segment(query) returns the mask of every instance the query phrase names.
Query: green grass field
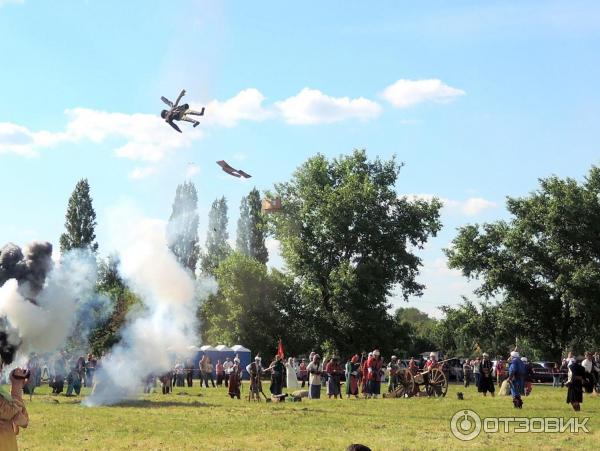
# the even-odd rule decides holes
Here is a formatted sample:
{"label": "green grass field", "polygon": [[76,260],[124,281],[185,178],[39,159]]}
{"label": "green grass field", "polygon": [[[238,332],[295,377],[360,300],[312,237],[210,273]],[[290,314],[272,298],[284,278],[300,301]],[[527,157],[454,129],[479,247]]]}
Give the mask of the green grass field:
{"label": "green grass field", "polygon": [[[566,390],[536,386],[531,396],[526,399],[523,411],[515,411],[509,397],[483,398],[477,395],[475,388],[451,386],[447,397],[440,399],[421,398],[364,400],[304,400],[298,403],[254,403],[229,399],[224,389],[175,388],[172,395],[152,394],[117,406],[92,408],[82,407],[80,399],[48,395],[48,387],[41,387],[31,401],[26,398],[31,424],[19,434],[19,447],[23,450],[116,450],[120,449],[167,450],[217,449],[238,450],[268,449],[344,450],[349,443],[363,443],[375,450],[472,448],[501,449],[560,449],[569,448],[598,449],[600,441],[600,397],[586,397],[580,413],[575,414],[565,402]],[[458,441],[450,432],[450,419],[460,409],[471,409],[483,417],[589,417],[589,433],[482,433],[474,440],[467,442]],[[457,401],[456,391],[464,391],[465,401]]]}

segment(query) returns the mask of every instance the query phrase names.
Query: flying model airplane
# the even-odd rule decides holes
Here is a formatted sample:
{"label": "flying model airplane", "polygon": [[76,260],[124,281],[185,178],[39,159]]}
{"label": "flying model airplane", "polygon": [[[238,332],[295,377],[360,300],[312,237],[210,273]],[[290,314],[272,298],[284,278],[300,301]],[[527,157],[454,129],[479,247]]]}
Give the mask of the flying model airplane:
{"label": "flying model airplane", "polygon": [[228,163],[223,160],[221,160],[216,162],[220,167],[221,165],[222,170],[230,175],[234,176],[238,178],[242,177],[246,178],[250,178],[252,176],[241,170],[237,169],[235,169],[228,164]]}

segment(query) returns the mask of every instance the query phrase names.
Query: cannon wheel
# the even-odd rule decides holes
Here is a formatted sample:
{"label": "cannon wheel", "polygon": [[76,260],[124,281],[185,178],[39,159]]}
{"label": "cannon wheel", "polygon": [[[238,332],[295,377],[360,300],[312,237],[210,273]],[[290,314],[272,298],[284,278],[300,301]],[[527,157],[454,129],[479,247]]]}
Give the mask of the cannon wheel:
{"label": "cannon wheel", "polygon": [[408,368],[400,369],[397,375],[398,377],[398,384],[394,392],[396,397],[401,398],[408,397],[412,397],[415,393],[415,385],[414,378],[412,374]]}
{"label": "cannon wheel", "polygon": [[425,389],[428,396],[441,397],[445,397],[447,393],[448,387],[448,380],[444,372],[441,369],[435,368],[430,371],[427,383]]}

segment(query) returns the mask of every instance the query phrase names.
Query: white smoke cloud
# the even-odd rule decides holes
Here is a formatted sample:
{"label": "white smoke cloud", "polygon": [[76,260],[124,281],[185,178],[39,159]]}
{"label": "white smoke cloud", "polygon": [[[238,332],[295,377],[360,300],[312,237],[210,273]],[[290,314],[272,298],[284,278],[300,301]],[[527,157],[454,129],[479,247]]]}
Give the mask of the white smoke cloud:
{"label": "white smoke cloud", "polygon": [[167,246],[165,222],[141,217],[130,205],[115,208],[110,215],[110,223],[116,232],[110,234],[114,240],[113,247],[119,251],[121,273],[127,284],[142,298],[145,309],[135,312],[121,332],[122,341],[111,350],[108,356],[103,359],[96,390],[86,401],[86,405],[90,406],[114,403],[137,394],[144,378],[150,374],[161,374],[172,368],[174,354],[184,359],[190,352],[190,346],[198,344],[196,314],[199,285],[195,283],[191,276],[178,262]]}
{"label": "white smoke cloud", "polygon": [[99,309],[100,316],[106,306],[104,300],[94,294],[97,271],[95,259],[91,254],[81,251],[71,251],[63,256],[48,275],[45,286],[36,298],[35,304],[25,299],[19,290],[17,280],[11,279],[0,288],[0,317],[5,316],[9,326],[9,340],[14,344],[19,344],[19,354],[26,355],[32,352],[44,353],[56,351],[64,347],[66,340],[73,332],[79,318],[82,317],[86,320],[77,324],[79,336],[85,337],[93,325],[88,314],[90,308]]}

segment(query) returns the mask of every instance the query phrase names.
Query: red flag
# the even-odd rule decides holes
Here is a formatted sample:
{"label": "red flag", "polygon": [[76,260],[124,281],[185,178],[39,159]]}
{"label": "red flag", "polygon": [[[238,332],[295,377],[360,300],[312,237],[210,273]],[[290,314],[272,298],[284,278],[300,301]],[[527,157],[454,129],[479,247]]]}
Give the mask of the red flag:
{"label": "red flag", "polygon": [[278,348],[277,355],[281,357],[282,360],[284,357],[284,350],[281,338],[280,338],[278,342]]}

